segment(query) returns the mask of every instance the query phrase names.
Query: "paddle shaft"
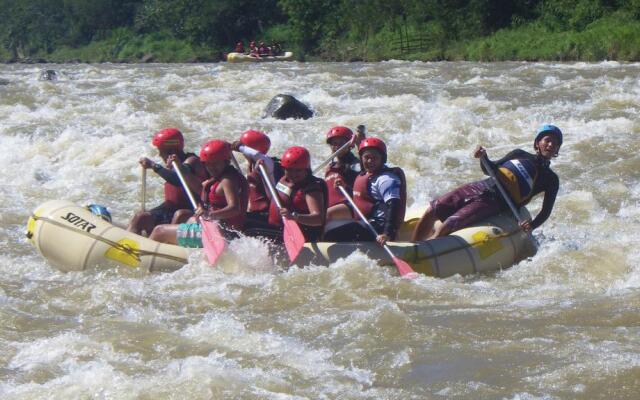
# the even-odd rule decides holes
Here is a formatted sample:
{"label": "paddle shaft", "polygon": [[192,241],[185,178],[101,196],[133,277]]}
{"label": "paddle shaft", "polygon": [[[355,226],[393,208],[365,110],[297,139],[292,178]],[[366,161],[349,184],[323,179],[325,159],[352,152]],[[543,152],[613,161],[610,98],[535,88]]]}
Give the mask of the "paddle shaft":
{"label": "paddle shaft", "polygon": [[494,181],[496,186],[519,224],[523,221],[523,220],[518,210],[513,203],[510,197],[497,178],[493,169],[486,155],[480,158],[482,164],[489,175]]}
{"label": "paddle shaft", "polygon": [[178,165],[174,160],[173,162],[173,166],[184,189],[187,194],[188,197],[194,210],[196,210],[198,206],[184,177],[179,166]]}
{"label": "paddle shaft", "polygon": [[[342,152],[348,147],[353,145],[352,141],[350,140],[333,153],[325,160],[312,171],[313,176],[314,175],[318,173],[338,155]],[[365,134],[365,129],[366,129],[364,125],[359,125],[356,130],[360,133]]]}
{"label": "paddle shaft", "polygon": [[[411,267],[408,263],[396,256],[386,244],[381,245],[394,263],[398,271],[403,278],[413,279],[418,276],[415,271]],[[346,190],[342,186],[338,186],[338,188],[344,196],[349,202],[360,218],[366,225],[376,238],[379,234],[362,213]]]}
{"label": "paddle shaft", "polygon": [[233,154],[232,152],[231,157],[231,161],[236,169],[238,170],[238,172],[242,173],[242,171],[239,164],[237,160]]}
{"label": "paddle shaft", "polygon": [[278,196],[266,170],[262,164],[258,164],[258,167],[268,188],[270,192],[272,197],[276,203],[276,205],[280,210],[282,207],[279,196]]}
{"label": "paddle shaft", "polygon": [[141,167],[141,209],[142,211],[146,211],[146,174],[147,171],[145,167]]}

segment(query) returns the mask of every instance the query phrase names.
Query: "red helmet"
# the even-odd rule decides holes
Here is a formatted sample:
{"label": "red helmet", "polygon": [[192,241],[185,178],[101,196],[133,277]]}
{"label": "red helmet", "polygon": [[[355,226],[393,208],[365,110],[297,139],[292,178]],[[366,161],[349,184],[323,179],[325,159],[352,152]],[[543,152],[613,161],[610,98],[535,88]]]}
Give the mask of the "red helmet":
{"label": "red helmet", "polygon": [[385,143],[381,140],[377,138],[373,137],[369,137],[360,142],[358,150],[360,155],[362,155],[362,152],[367,149],[372,148],[376,149],[382,153],[383,159],[383,163],[386,163],[387,155],[387,151]]}
{"label": "red helmet", "polygon": [[329,140],[335,137],[340,137],[346,139],[347,141],[352,139],[353,135],[353,134],[352,130],[347,127],[343,126],[336,126],[332,128],[327,132],[326,137],[326,139],[328,144]]}
{"label": "red helmet", "polygon": [[255,130],[247,130],[241,135],[240,142],[244,145],[250,147],[266,155],[270,147],[270,140],[268,136],[263,132]]}
{"label": "red helmet", "polygon": [[158,148],[169,149],[177,149],[182,150],[184,147],[184,139],[182,133],[178,129],[174,128],[168,128],[161,130],[154,135],[152,142],[153,145]]}
{"label": "red helmet", "polygon": [[231,157],[231,147],[229,143],[221,140],[212,140],[204,144],[200,152],[200,158],[202,162],[205,162],[221,160],[229,160]]}
{"label": "red helmet", "polygon": [[283,168],[302,169],[306,169],[310,168],[310,155],[307,149],[303,147],[299,146],[295,146],[287,149],[284,153],[281,159],[281,165]]}

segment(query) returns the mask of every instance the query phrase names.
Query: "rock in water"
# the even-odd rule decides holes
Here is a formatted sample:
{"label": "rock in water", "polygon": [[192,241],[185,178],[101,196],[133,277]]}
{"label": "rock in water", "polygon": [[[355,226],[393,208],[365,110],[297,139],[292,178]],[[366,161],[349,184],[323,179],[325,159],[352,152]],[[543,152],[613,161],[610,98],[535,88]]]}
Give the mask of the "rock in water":
{"label": "rock in water", "polygon": [[40,71],[38,80],[41,81],[52,81],[57,80],[57,74],[55,70],[48,70],[44,69]]}
{"label": "rock in water", "polygon": [[273,117],[277,119],[283,120],[291,118],[298,119],[307,119],[313,117],[313,111],[306,105],[290,95],[283,94],[279,94],[272,98],[267,106],[263,118],[269,117]]}

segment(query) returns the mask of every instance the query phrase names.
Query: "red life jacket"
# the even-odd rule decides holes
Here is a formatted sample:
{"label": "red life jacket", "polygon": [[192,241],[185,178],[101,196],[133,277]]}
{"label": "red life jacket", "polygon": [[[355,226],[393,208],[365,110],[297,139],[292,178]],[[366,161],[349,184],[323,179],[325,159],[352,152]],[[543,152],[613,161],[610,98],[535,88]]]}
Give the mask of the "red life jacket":
{"label": "red life jacket", "polygon": [[327,207],[342,203],[346,200],[340,191],[335,186],[335,181],[340,178],[345,184],[347,191],[351,189],[358,174],[353,168],[354,163],[359,164],[359,160],[350,153],[351,157],[346,157],[346,160],[340,160],[340,162],[333,162],[326,168],[325,175],[325,182],[327,183],[328,197],[328,202]]}
{"label": "red life jacket", "polygon": [[[269,199],[266,193],[266,189],[260,171],[256,168],[250,167],[250,171],[247,175],[247,179],[249,187],[249,212],[267,212],[269,208]],[[277,158],[271,158],[274,162],[274,176],[276,180],[280,179],[282,177],[283,173],[282,169]]]}
{"label": "red life jacket", "polygon": [[[164,194],[165,204],[166,204],[174,208],[174,210],[183,209],[188,209],[193,210],[191,203],[182,185],[176,186],[168,182],[164,182]],[[201,172],[195,176],[202,182],[207,179],[206,170],[201,167]],[[187,153],[185,159],[186,160],[191,157],[195,157],[199,159],[194,153]]]}
{"label": "red life jacket", "polygon": [[360,173],[355,180],[353,187],[353,200],[357,206],[368,219],[371,213],[381,200],[377,200],[373,199],[369,191],[369,182],[384,172],[389,172],[395,174],[401,180],[400,195],[401,207],[396,220],[396,228],[399,228],[404,221],[406,209],[407,192],[406,189],[406,178],[403,170],[398,167],[391,168],[383,167],[378,173],[372,174],[365,172]]}
{"label": "red life jacket", "polygon": [[224,178],[232,179],[236,178],[239,185],[238,190],[238,195],[241,207],[241,211],[239,215],[220,221],[232,229],[239,230],[243,227],[246,217],[246,211],[248,199],[248,185],[244,176],[231,166],[227,166],[219,178],[202,189],[201,199],[205,205],[210,207],[213,210],[220,210],[228,205],[224,193],[220,194],[216,193],[218,186]]}
{"label": "red life jacket", "polygon": [[[327,195],[327,189],[326,184],[323,180],[311,175],[297,186],[283,176],[277,184],[276,191],[279,196],[282,206],[293,212],[304,214],[308,214],[310,211],[306,202],[306,194],[318,191],[322,192],[326,205]],[[269,211],[268,223],[278,226],[282,225],[281,217],[275,201],[271,201]],[[323,212],[326,213],[326,206]]]}

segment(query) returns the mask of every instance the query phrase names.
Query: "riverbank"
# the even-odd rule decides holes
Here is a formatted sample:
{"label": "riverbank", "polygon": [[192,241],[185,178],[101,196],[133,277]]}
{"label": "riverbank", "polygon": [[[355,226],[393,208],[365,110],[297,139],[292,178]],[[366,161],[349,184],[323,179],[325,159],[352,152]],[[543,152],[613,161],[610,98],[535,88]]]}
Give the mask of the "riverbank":
{"label": "riverbank", "polygon": [[[306,52],[294,45],[284,46],[294,52],[297,61],[383,61],[392,59],[416,61],[599,61],[607,60],[626,61],[640,61],[640,22],[625,14],[619,13],[602,18],[588,25],[583,30],[554,31],[538,22],[499,31],[489,36],[467,40],[450,40],[440,27],[427,25],[419,29],[411,29],[404,33],[405,41],[399,41],[397,32],[382,30],[363,41],[357,40],[326,41],[318,48]],[[27,57],[13,56],[0,47],[0,62],[41,63],[100,63],[104,62],[123,63],[142,63],[153,62],[176,63],[213,62],[223,61],[226,49],[192,44],[163,33],[137,35],[127,28],[121,28],[113,31],[107,39],[93,42],[80,48],[62,47],[46,54],[41,52]]]}

